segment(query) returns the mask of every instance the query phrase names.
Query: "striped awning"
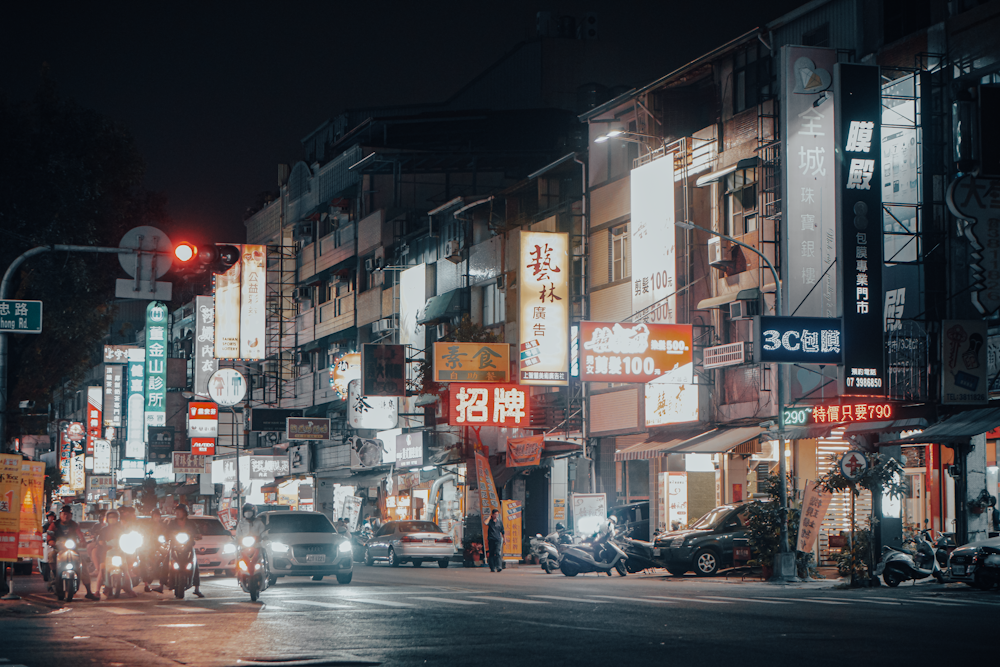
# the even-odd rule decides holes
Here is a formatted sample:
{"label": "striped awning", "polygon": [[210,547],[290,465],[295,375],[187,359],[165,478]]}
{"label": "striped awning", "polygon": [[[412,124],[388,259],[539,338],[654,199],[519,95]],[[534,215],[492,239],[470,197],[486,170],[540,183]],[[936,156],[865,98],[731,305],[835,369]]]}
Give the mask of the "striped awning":
{"label": "striped awning", "polygon": [[643,460],[655,458],[666,455],[666,451],[676,445],[685,442],[684,437],[663,442],[653,442],[649,440],[630,446],[615,453],[615,461]]}
{"label": "striped awning", "polygon": [[971,438],[977,435],[984,434],[1000,426],[1000,408],[987,408],[958,413],[929,427],[917,435],[891,442],[879,443],[880,445],[901,444],[926,444],[930,443],[951,445],[960,444],[967,444]]}
{"label": "striped awning", "polygon": [[763,429],[757,425],[752,427],[719,427],[690,438],[680,438],[661,443],[646,441],[616,452],[615,461],[621,461],[650,459],[675,454],[698,453],[719,453],[726,452],[739,448],[746,448],[748,454],[759,451],[759,439]]}

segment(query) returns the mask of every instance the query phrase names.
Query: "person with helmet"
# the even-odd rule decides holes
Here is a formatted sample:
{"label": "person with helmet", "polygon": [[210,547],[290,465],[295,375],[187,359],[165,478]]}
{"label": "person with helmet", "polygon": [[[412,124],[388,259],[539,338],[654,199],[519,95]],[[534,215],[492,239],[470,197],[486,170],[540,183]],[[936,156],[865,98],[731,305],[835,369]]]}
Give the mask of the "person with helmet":
{"label": "person with helmet", "polygon": [[[196,524],[196,522],[189,520],[188,506],[182,503],[176,506],[175,511],[175,518],[167,523],[166,530],[168,537],[172,540],[174,535],[183,532],[187,533],[193,542],[201,541],[201,536]],[[193,580],[194,584],[194,593],[198,598],[203,598],[204,594],[200,592],[200,570],[196,559],[195,561],[194,576]],[[162,592],[162,581],[158,592]]]}
{"label": "person with helmet", "polygon": [[[98,589],[102,586],[105,578],[105,562],[109,551],[125,532],[125,526],[120,520],[120,513],[114,509],[105,514],[106,525],[97,534],[95,541],[97,545],[94,551],[98,575],[96,580]],[[130,597],[136,596],[132,589],[130,573],[125,559],[123,582],[123,587],[126,593]],[[106,586],[104,591],[107,598],[111,598],[112,593]]]}
{"label": "person with helmet", "polygon": [[252,536],[259,539],[263,528],[262,522],[258,519],[256,506],[251,503],[245,503],[242,508],[241,517],[237,525],[236,536],[238,542],[245,536]]}

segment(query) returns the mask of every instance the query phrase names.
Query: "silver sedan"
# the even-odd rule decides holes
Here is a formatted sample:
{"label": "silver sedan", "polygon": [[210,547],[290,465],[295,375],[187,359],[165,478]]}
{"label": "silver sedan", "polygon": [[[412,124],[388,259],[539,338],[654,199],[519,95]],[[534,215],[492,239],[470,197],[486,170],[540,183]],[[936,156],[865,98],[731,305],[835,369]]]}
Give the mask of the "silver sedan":
{"label": "silver sedan", "polygon": [[365,564],[371,566],[376,561],[383,561],[394,567],[404,562],[410,562],[418,568],[425,561],[437,561],[440,568],[446,568],[456,551],[453,538],[441,530],[437,524],[427,521],[395,521],[384,524],[366,544],[365,553]]}

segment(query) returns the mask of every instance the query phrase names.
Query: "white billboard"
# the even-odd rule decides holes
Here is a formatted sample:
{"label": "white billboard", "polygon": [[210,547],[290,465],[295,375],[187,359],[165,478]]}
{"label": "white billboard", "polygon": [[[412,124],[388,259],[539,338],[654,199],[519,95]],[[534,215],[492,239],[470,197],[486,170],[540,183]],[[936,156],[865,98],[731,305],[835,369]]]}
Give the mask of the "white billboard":
{"label": "white billboard", "polygon": [[668,155],[631,171],[631,220],[630,227],[632,298],[632,312],[644,311],[641,320],[653,323],[676,323],[676,242],[673,157]]}
{"label": "white billboard", "polygon": [[240,310],[240,358],[255,360],[263,359],[264,355],[265,328],[266,322],[264,302],[266,283],[266,245],[242,245],[242,272]]}

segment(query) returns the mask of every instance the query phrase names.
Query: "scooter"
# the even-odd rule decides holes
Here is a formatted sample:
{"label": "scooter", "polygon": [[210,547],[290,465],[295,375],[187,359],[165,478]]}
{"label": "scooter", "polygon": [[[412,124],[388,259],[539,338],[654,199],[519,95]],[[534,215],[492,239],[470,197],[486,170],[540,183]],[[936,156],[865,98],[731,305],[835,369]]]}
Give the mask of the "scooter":
{"label": "scooter", "polygon": [[142,534],[135,530],[132,530],[124,534],[119,538],[119,546],[125,558],[125,568],[130,580],[131,588],[133,588],[139,583],[143,565],[141,555],[141,550],[144,540]]}
{"label": "scooter", "polygon": [[609,539],[605,541],[585,541],[578,544],[560,545],[559,550],[561,558],[560,563],[560,569],[565,576],[572,577],[580,573],[593,572],[603,572],[610,576],[612,570],[618,571],[619,576],[627,576],[627,570],[624,564],[628,556],[619,546]]}
{"label": "scooter", "polygon": [[170,541],[168,561],[168,571],[169,585],[177,599],[183,599],[187,589],[193,586],[195,569],[197,561],[193,546],[193,540],[187,532],[177,532]]}
{"label": "scooter", "polygon": [[74,538],[64,538],[57,545],[57,556],[55,578],[55,587],[57,599],[68,602],[72,601],[73,597],[79,589],[80,583],[81,559],[77,550],[79,546]]}
{"label": "scooter", "polygon": [[542,568],[546,573],[550,573],[560,568],[561,556],[559,549],[559,544],[573,544],[572,534],[568,531],[562,523],[557,523],[555,531],[543,537],[540,533],[531,539],[531,547]]}
{"label": "scooter", "polygon": [[237,580],[242,590],[248,593],[252,602],[257,602],[259,595],[269,586],[269,572],[265,552],[256,537],[247,534],[240,541],[240,548],[237,572]]}
{"label": "scooter", "polygon": [[625,564],[626,569],[630,573],[640,572],[647,569],[667,567],[665,563],[655,558],[654,543],[635,539],[629,537],[630,530],[615,538],[615,542],[623,549],[627,557]]}
{"label": "scooter", "polygon": [[916,557],[906,552],[897,550],[887,546],[883,547],[881,558],[875,572],[876,577],[881,576],[887,586],[894,587],[907,580],[920,580],[932,576],[941,584],[944,579],[944,574],[936,557],[934,546],[930,539],[930,535],[927,530],[923,530],[918,538],[912,538],[905,541],[915,543],[917,547]]}
{"label": "scooter", "polygon": [[126,575],[124,555],[118,544],[109,544],[105,558],[103,587],[106,593],[114,598],[118,599],[123,588],[123,579]]}

